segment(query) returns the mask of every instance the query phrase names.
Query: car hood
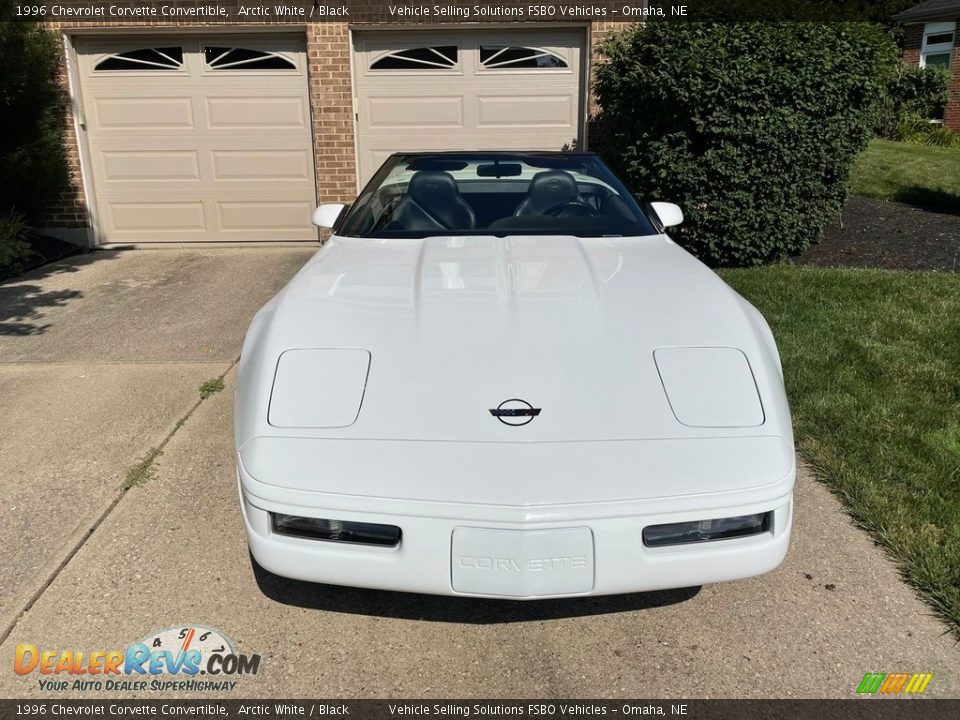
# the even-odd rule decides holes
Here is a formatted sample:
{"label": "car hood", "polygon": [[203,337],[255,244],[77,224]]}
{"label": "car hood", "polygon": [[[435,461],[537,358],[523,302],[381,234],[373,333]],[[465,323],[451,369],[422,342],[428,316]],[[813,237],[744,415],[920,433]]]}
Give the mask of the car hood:
{"label": "car hood", "polygon": [[[331,239],[252,323],[241,359],[237,417],[237,443],[264,437],[523,443],[712,438],[751,435],[775,436],[792,443],[778,360],[769,331],[757,312],[703,265],[663,235],[633,238],[581,238],[565,236],[467,236],[418,239]],[[669,348],[737,349],[759,411],[748,422],[691,424],[671,404],[656,351]],[[361,349],[365,372],[355,372],[357,414],[340,413],[334,428],[328,422],[268,423],[272,388],[276,412],[275,374],[286,373],[284,387],[305,390],[339,375],[339,365],[306,361],[285,368],[280,356],[295,349]],[[524,426],[507,425],[489,412],[510,398],[522,400],[541,412]],[[685,393],[682,362],[671,371],[679,394]],[[711,356],[705,355],[698,374],[710,373]],[[697,397],[683,399],[694,405],[692,417],[698,417]]]}

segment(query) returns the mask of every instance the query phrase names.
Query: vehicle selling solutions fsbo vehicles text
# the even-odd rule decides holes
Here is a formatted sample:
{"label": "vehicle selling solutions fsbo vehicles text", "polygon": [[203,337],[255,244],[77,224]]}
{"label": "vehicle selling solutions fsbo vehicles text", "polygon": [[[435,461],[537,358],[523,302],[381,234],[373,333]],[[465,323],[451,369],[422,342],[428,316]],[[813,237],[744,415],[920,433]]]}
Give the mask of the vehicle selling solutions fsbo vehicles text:
{"label": "vehicle selling solutions fsbo vehicles text", "polygon": [[424,18],[428,17],[469,19],[474,18],[512,18],[516,19],[535,18],[597,19],[618,17],[634,19],[652,17],[685,17],[687,13],[687,5],[672,5],[668,13],[663,7],[632,6],[624,5],[620,8],[611,8],[588,5],[571,5],[531,4],[524,6],[504,7],[496,5],[428,5],[387,5],[390,16],[405,18]]}
{"label": "vehicle selling solutions fsbo vehicles text", "polygon": [[396,716],[455,716],[468,718],[478,716],[552,717],[558,714],[563,717],[597,717],[618,714],[629,716],[666,716],[668,712],[672,716],[684,716],[688,714],[688,706],[682,703],[669,705],[653,703],[638,705],[623,704],[619,709],[587,702],[571,704],[565,703],[532,703],[525,705],[480,703],[434,704],[422,703],[388,704],[390,714]]}

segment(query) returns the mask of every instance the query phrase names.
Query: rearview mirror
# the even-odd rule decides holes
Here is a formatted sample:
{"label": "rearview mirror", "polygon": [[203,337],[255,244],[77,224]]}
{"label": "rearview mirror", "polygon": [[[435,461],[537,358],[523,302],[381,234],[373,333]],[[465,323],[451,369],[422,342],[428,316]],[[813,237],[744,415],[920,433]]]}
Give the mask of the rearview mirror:
{"label": "rearview mirror", "polygon": [[494,163],[481,165],[477,166],[477,175],[480,177],[514,177],[522,175],[522,167],[520,163],[499,162],[495,161]]}
{"label": "rearview mirror", "polygon": [[650,205],[665,228],[674,227],[682,224],[684,217],[681,208],[675,204],[666,202],[651,202]]}
{"label": "rearview mirror", "polygon": [[312,219],[313,224],[321,228],[332,229],[340,215],[345,208],[345,204],[322,204],[313,212]]}

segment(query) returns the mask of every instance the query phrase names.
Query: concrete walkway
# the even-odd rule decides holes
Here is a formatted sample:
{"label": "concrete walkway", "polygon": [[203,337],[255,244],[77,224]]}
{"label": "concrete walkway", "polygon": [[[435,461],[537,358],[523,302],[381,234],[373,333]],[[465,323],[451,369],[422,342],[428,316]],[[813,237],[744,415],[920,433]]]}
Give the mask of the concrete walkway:
{"label": "concrete walkway", "polygon": [[[306,257],[289,251],[184,253],[168,260],[197,270],[193,282],[245,288],[220,302],[222,315],[205,331],[193,326],[200,307],[215,315],[217,304],[183,303],[167,331],[161,307],[141,306],[159,333],[171,332],[169,343],[142,334],[155,356],[140,355],[137,366],[84,362],[67,364],[44,335],[0,338],[0,358],[17,353],[18,363],[5,365],[1,394],[20,422],[4,417],[3,437],[20,423],[34,426],[3,448],[2,468],[14,459],[17,481],[1,480],[5,499],[18,492],[0,546],[19,565],[14,575],[4,554],[0,574],[17,589],[17,601],[4,600],[7,619],[19,612],[17,603],[50,582],[0,646],[0,662],[9,668],[16,643],[31,642],[44,648],[101,650],[125,647],[156,629],[195,622],[221,629],[242,652],[263,655],[260,675],[241,680],[234,696],[385,697],[851,697],[864,672],[933,672],[927,696],[960,697],[960,654],[954,641],[869,538],[851,525],[838,502],[804,471],[799,478],[793,545],[785,565],[770,575],[741,582],[664,593],[535,603],[511,603],[416,596],[297,583],[270,575],[250,563],[238,509],[232,443],[233,360],[249,315]],[[144,251],[81,268],[72,286],[85,295],[32,321],[68,339],[75,330],[54,330],[68,312],[83,316],[83,305],[108,289],[142,298],[122,277],[165,259]],[[115,497],[125,469],[170,434],[176,420],[196,403],[198,382],[226,371],[226,390],[200,403],[166,443],[156,478],[125,493],[60,571],[49,574],[75,537],[59,529],[78,532]],[[0,696],[59,695],[38,690],[37,675],[22,677],[0,672]],[[124,342],[107,324],[89,343],[114,338],[101,352],[133,360],[137,344]],[[35,344],[46,364],[26,361],[31,351],[17,341]],[[111,382],[112,368],[132,372]],[[118,299],[112,317],[127,317]],[[76,339],[73,352],[93,353]],[[94,272],[103,279],[100,292],[91,280]],[[199,293],[185,282],[182,294]]]}

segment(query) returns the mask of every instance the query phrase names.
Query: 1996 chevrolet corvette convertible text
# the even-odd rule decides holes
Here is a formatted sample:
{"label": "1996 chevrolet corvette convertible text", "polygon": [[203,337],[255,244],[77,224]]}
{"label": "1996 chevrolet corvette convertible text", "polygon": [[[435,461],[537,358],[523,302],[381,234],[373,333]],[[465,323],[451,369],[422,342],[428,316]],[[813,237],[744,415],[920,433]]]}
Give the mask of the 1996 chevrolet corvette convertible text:
{"label": "1996 chevrolet corvette convertible text", "polygon": [[391,156],[351,206],[321,205],[314,220],[334,235],[286,287],[254,317],[240,361],[235,423],[240,500],[252,555],[264,568],[282,576],[326,583],[415,592],[528,599],[655,590],[737,579],[769,572],[783,560],[789,543],[795,464],[791,424],[776,346],[767,324],[755,309],[664,233],[683,219],[679,207],[666,203],[639,204],[594,154],[507,152],[403,154]]}

